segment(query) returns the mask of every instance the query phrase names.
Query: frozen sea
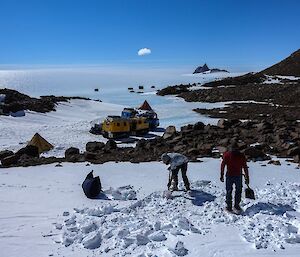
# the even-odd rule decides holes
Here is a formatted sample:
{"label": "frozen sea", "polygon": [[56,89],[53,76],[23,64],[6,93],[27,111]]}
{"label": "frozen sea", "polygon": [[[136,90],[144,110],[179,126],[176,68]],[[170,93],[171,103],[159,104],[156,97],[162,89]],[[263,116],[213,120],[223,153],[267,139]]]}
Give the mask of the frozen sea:
{"label": "frozen sea", "polygon": [[[203,74],[198,75],[188,74],[188,71],[184,69],[168,69],[122,68],[100,67],[85,67],[83,68],[75,67],[67,68],[53,68],[0,70],[0,88],[11,88],[32,96],[51,95],[78,96],[88,97],[94,99],[99,99],[105,102],[124,105],[134,105],[147,98],[151,99],[152,104],[163,103],[165,98],[153,96],[155,91],[151,86],[155,86],[158,89],[171,85],[183,83],[203,83],[220,78],[239,75],[239,73],[225,73]],[[144,86],[144,94],[128,93],[128,87],[133,87],[137,92],[140,85]],[[94,91],[95,88],[99,88],[99,92]]]}

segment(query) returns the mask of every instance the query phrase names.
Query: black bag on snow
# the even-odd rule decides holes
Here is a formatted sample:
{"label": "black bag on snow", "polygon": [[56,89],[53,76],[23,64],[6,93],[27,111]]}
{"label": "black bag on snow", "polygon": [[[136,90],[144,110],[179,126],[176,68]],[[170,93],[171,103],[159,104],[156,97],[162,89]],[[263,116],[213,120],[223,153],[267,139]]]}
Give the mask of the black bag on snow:
{"label": "black bag on snow", "polygon": [[93,175],[93,171],[91,171],[86,177],[83,183],[82,184],[82,188],[85,194],[88,198],[94,198],[98,196],[101,191],[101,182],[99,176],[95,177]]}

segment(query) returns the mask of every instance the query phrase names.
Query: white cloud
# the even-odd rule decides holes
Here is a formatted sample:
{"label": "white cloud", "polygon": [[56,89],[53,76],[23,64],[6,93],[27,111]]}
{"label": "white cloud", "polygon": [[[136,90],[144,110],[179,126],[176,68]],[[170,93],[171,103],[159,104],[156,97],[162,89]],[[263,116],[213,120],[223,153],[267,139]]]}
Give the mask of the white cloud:
{"label": "white cloud", "polygon": [[139,50],[138,53],[139,56],[142,56],[151,54],[151,49],[147,48],[143,48]]}

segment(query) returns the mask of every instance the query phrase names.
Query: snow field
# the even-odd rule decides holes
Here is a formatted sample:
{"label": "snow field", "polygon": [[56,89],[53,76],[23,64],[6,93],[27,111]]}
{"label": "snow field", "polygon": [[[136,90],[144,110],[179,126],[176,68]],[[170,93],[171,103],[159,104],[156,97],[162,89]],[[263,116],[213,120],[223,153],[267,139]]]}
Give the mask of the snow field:
{"label": "snow field", "polygon": [[274,250],[283,249],[289,244],[295,244],[300,243],[300,221],[297,217],[300,203],[300,184],[294,183],[277,184],[258,191],[257,196],[259,200],[254,201],[244,200],[244,206],[245,212],[241,215],[234,215],[223,212],[225,191],[208,181],[201,180],[192,183],[193,190],[190,195],[180,193],[171,200],[162,197],[163,192],[157,191],[136,202],[125,207],[119,208],[109,203],[97,209],[76,209],[74,215],[69,219],[64,220],[62,227],[63,232],[61,243],[66,246],[77,244],[89,249],[98,249],[97,253],[107,253],[112,252],[112,256],[126,256],[136,252],[138,254],[141,250],[153,254],[163,251],[175,252],[163,242],[172,237],[180,238],[194,233],[204,236],[211,231],[211,226],[222,224],[235,227],[240,231],[243,238],[257,249],[264,248],[269,248]]}

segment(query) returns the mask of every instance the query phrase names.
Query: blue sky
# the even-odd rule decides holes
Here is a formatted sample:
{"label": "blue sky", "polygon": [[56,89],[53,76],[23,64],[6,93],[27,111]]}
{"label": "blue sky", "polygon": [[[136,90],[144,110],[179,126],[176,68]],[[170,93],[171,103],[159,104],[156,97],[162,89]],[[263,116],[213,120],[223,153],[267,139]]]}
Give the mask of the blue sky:
{"label": "blue sky", "polygon": [[[211,66],[230,69],[235,71],[252,70],[258,70],[274,63],[287,56],[292,52],[300,48],[300,21],[299,17],[300,1],[296,0],[260,0],[242,1],[225,0],[205,1],[197,0],[86,0],[0,0],[0,65],[79,65],[100,64],[128,66],[132,65],[150,67],[193,67],[207,62]],[[137,51],[145,46],[151,49],[152,53],[146,56],[138,56]]]}

